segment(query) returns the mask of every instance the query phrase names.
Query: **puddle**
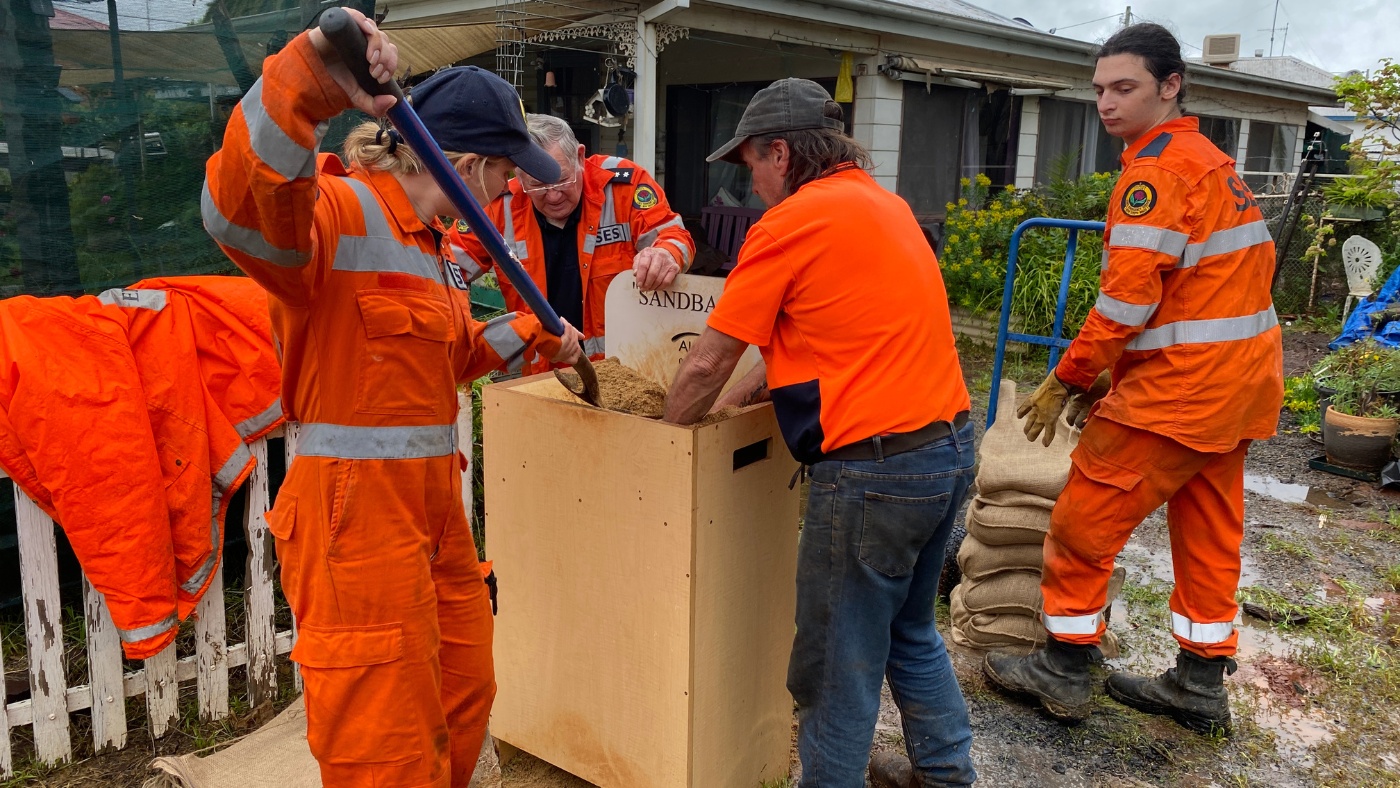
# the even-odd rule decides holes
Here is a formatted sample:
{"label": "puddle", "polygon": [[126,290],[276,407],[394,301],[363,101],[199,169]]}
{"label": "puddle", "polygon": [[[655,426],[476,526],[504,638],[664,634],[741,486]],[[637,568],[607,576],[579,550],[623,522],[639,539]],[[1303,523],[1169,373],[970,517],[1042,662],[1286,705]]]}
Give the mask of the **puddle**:
{"label": "puddle", "polygon": [[1338,508],[1350,506],[1349,502],[1336,498],[1324,490],[1314,488],[1308,485],[1286,483],[1274,477],[1246,473],[1244,480],[1245,490],[1285,503],[1306,504],[1321,508]]}
{"label": "puddle", "polygon": [[[1174,573],[1171,554],[1168,547],[1152,550],[1129,543],[1119,555],[1120,562],[1128,567],[1130,575],[1136,575],[1140,581],[1144,573],[1169,585],[1174,584]],[[1249,556],[1242,556],[1241,573],[1239,584],[1241,588],[1257,585],[1262,578],[1254,561]]]}

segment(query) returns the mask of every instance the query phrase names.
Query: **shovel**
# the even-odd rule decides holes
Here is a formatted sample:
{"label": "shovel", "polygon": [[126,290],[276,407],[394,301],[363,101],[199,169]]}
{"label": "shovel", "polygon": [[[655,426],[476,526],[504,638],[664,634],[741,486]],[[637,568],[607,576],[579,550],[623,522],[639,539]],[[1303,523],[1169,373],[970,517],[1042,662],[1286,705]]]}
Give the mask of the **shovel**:
{"label": "shovel", "polygon": [[[504,241],[500,233],[471,195],[457,171],[447,159],[393,79],[381,84],[371,76],[366,58],[367,41],[363,31],[343,9],[334,6],[321,13],[320,30],[336,49],[362,89],[372,95],[393,95],[398,101],[386,114],[404,140],[422,160],[435,181],[462,215],[500,270],[522,296],[545,330],[556,336],[562,336],[565,325]],[[569,390],[588,404],[601,407],[597,378],[591,362],[585,354],[574,365],[582,385],[582,391]]]}

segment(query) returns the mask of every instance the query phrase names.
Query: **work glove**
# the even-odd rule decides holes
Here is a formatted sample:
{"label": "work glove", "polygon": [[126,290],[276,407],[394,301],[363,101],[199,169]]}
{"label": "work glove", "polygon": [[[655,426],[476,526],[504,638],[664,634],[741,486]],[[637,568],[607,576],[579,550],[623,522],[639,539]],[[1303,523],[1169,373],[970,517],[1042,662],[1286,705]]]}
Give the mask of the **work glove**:
{"label": "work glove", "polygon": [[1065,415],[1066,424],[1083,429],[1093,405],[1105,396],[1111,388],[1111,373],[1105,369],[1096,379],[1088,391],[1072,394],[1068,400]]}
{"label": "work glove", "polygon": [[1052,372],[1030,397],[1023,401],[1017,410],[1017,417],[1026,419],[1024,432],[1028,440],[1033,441],[1042,437],[1042,445],[1048,447],[1053,441],[1056,430],[1056,424],[1065,406],[1066,402],[1076,391],[1065,384]]}

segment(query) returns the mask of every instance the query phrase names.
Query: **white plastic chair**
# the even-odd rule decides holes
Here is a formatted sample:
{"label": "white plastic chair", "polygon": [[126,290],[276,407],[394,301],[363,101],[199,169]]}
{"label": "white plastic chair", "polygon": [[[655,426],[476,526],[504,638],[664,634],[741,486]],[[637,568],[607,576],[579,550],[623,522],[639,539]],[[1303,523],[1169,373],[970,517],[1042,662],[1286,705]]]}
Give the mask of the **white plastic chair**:
{"label": "white plastic chair", "polygon": [[1349,314],[1353,299],[1359,300],[1370,296],[1373,292],[1372,280],[1381,263],[1382,253],[1376,244],[1358,235],[1353,235],[1345,240],[1341,250],[1349,288],[1349,293],[1345,302],[1342,318],[1344,322]]}

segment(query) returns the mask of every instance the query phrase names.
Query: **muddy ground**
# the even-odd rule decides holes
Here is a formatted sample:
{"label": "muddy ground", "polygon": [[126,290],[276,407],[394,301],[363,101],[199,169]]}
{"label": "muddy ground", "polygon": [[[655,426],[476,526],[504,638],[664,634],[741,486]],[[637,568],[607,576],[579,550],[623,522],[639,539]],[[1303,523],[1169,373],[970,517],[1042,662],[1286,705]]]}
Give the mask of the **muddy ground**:
{"label": "muddy ground", "polygon": [[[989,691],[980,673],[980,654],[955,649],[954,662],[971,710],[975,761],[984,786],[1400,786],[1400,573],[1400,513],[1400,495],[1378,491],[1374,485],[1308,469],[1307,460],[1322,453],[1315,439],[1297,432],[1291,415],[1283,414],[1279,436],[1254,446],[1247,460],[1246,529],[1241,597],[1276,619],[1294,617],[1294,624],[1276,624],[1242,615],[1239,671],[1229,679],[1237,730],[1232,738],[1208,738],[1187,732],[1167,720],[1140,714],[1099,695],[1094,716],[1078,727],[1066,728],[1026,706]],[[1106,668],[1158,672],[1172,662],[1176,648],[1169,632],[1167,601],[1172,586],[1166,522],[1160,511],[1139,528],[1120,560],[1129,569],[1128,584],[1113,609],[1110,626],[1120,638],[1124,653]],[[80,765],[81,779],[69,766],[23,784],[68,785],[134,785],[132,750],[124,754],[91,759]],[[585,788],[588,784],[523,753],[504,766],[504,785],[510,788]],[[1299,375],[1326,351],[1327,334],[1294,330],[1285,333],[1286,375]],[[974,398],[974,419],[982,424],[990,382],[991,357],[984,348],[960,347]],[[874,747],[901,748],[898,713],[886,694]],[[1044,361],[1009,364],[1007,374],[1031,385],[1044,375]],[[800,776],[794,755],[792,781],[768,787],[783,788]]]}

